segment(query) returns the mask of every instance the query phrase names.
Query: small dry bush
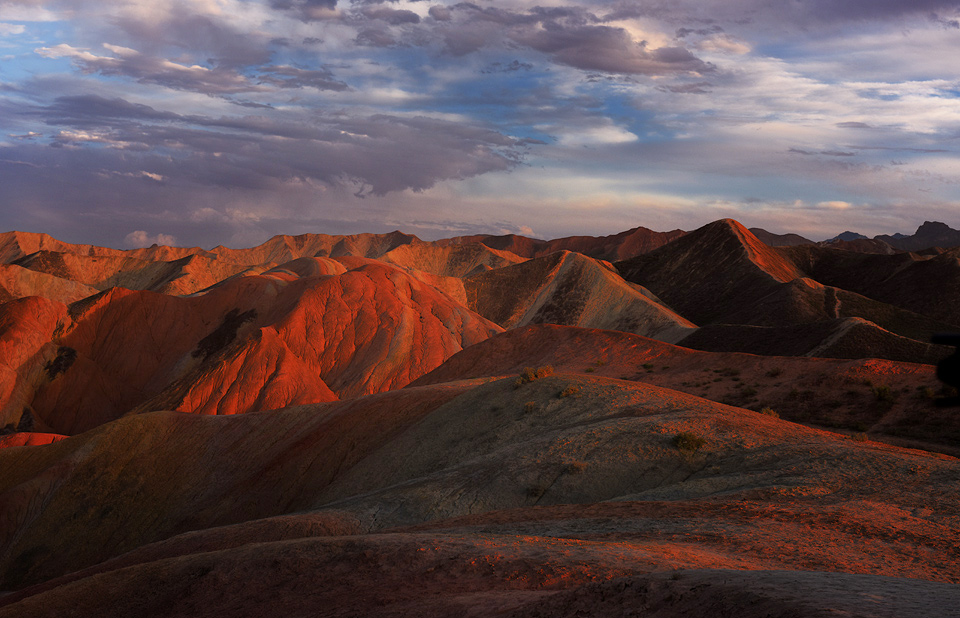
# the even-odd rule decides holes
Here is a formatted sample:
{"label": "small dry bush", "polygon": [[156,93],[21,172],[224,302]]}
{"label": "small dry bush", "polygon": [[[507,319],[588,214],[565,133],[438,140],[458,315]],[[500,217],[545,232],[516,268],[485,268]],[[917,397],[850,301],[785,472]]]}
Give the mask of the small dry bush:
{"label": "small dry bush", "polygon": [[531,413],[536,412],[539,408],[538,402],[533,401],[529,401],[524,404],[523,409],[525,413]]}
{"label": "small dry bush", "polygon": [[558,393],[558,398],[563,398],[575,396],[578,396],[582,390],[580,386],[574,386],[572,385],[565,388]]}
{"label": "small dry bush", "polygon": [[526,367],[520,374],[514,384],[515,388],[519,388],[525,384],[531,382],[553,375],[554,371],[552,366],[547,365],[536,368],[530,367]]}
{"label": "small dry bush", "polygon": [[703,438],[691,432],[684,431],[675,435],[672,441],[673,445],[679,450],[693,452],[697,451],[706,444],[706,440]]}
{"label": "small dry bush", "polygon": [[775,418],[779,418],[779,414],[773,409],[769,407],[764,407],[759,410],[759,413]]}

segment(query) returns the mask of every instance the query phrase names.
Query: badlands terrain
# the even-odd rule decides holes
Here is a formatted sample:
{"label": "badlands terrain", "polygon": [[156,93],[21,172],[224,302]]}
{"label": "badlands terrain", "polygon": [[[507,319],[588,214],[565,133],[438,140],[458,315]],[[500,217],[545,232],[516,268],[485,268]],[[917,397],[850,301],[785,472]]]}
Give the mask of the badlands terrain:
{"label": "badlands terrain", "polygon": [[960,616],[960,408],[938,407],[937,400],[957,394],[937,380],[935,364],[954,349],[929,343],[934,332],[960,332],[960,232],[928,221],[916,233],[867,239],[848,232],[822,244],[721,220],[689,232],[637,228],[612,236],[539,240],[516,236],[470,236],[427,242],[403,233],[281,236],[249,249],[154,247],[127,251],[62,242],[40,233],[0,233],[0,616],[630,616],[679,617]]}

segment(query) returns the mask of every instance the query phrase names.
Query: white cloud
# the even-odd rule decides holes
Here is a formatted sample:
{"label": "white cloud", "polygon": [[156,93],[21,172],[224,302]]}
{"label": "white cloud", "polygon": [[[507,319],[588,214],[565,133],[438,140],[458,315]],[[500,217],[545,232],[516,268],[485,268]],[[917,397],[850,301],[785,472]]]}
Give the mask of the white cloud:
{"label": "white cloud", "polygon": [[13,35],[22,34],[26,29],[25,25],[20,24],[16,24],[4,23],[0,22],[0,36],[9,36]]}
{"label": "white cloud", "polygon": [[854,206],[850,203],[845,201],[836,200],[834,201],[829,201],[819,202],[816,207],[831,210],[846,210]]}
{"label": "white cloud", "polygon": [[132,248],[144,248],[156,244],[166,246],[176,246],[176,238],[171,235],[160,233],[153,236],[142,230],[138,230],[130,233],[124,239],[125,245]]}

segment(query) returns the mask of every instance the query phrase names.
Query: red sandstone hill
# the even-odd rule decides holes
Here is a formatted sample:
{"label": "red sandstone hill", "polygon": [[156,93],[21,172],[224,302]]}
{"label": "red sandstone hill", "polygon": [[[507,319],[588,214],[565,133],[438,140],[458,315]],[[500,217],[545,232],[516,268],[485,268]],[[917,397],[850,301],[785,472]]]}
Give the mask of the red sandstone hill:
{"label": "red sandstone hill", "polygon": [[[501,329],[427,286],[389,265],[366,264],[348,272],[341,264],[318,269],[336,274],[316,274],[300,261],[286,269],[230,280],[201,296],[187,297],[114,289],[70,306],[70,314],[34,336],[57,355],[46,359],[45,373],[19,384],[23,409],[9,408],[5,424],[18,426],[25,411],[38,428],[69,434],[84,431],[136,409],[169,409],[208,414],[231,414],[327,400],[397,388],[440,364],[445,358]],[[299,278],[293,269],[313,275]]]}
{"label": "red sandstone hill", "polygon": [[[181,295],[191,294],[209,287],[227,278],[240,274],[255,274],[265,269],[270,264],[263,264],[258,268],[195,254],[171,261],[154,261],[125,256],[93,256],[47,251],[39,251],[17,260],[14,264],[38,273],[44,273],[66,280],[81,283],[93,290],[74,300],[114,287],[120,287],[133,290],[148,290],[166,294]],[[43,291],[38,289],[39,295],[43,295]]]}
{"label": "red sandstone hill", "polygon": [[811,246],[786,249],[782,254],[811,277],[825,284],[837,287],[953,325],[955,330],[960,330],[960,247],[926,254],[904,253],[893,255],[867,255]]}
{"label": "red sandstone hill", "polygon": [[15,264],[0,264],[0,303],[16,299],[32,296],[40,296],[53,300],[65,303],[73,302],[97,293],[96,289],[73,280],[65,279],[25,268]]}
{"label": "red sandstone hill", "polygon": [[645,286],[682,315],[699,324],[724,322],[729,314],[757,302],[781,285],[803,277],[803,273],[773,249],[760,241],[736,221],[728,219],[709,224],[654,251],[615,264],[626,280]]}
{"label": "red sandstone hill", "polygon": [[644,335],[665,341],[675,342],[692,332],[697,326],[678,315],[644,288],[625,282],[611,266],[576,253],[561,251],[512,266],[489,271],[465,280],[467,304],[473,310],[505,328],[513,328],[530,324],[553,324],[612,329]]}
{"label": "red sandstone hill", "polygon": [[[875,347],[849,348],[854,355],[890,355],[884,351],[894,346],[896,359],[929,360],[927,345],[933,333],[954,330],[954,326],[949,322],[913,312],[841,288],[823,284],[809,277],[808,271],[816,271],[801,258],[820,254],[816,248],[800,247],[776,249],[767,246],[734,221],[726,220],[707,225],[653,252],[616,264],[626,280],[645,286],[676,311],[702,326],[713,324],[736,324],[779,328],[849,318],[860,318],[887,332],[919,342],[920,348],[907,341],[897,348],[897,340],[879,331],[866,339],[886,342]],[[823,329],[818,327],[807,330],[806,339]],[[834,250],[833,255],[858,255]],[[810,350],[820,345],[811,342]]]}

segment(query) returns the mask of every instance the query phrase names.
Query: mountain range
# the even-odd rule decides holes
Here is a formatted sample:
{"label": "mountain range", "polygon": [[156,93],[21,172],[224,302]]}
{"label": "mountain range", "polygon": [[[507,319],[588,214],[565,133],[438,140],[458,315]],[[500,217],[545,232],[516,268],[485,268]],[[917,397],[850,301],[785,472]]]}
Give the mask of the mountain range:
{"label": "mountain range", "polygon": [[934,365],[953,349],[929,343],[934,332],[960,332],[960,232],[928,221],[909,237],[837,238],[824,243],[751,229],[727,218],[691,231],[657,232],[641,227],[606,237],[578,236],[546,241],[517,236],[470,236],[428,242],[403,233],[279,236],[249,249],[154,247],[126,251],[62,242],[40,233],[0,233],[0,590],[0,616],[454,616],[696,615],[743,616],[948,616],[959,603],[960,417],[934,403],[951,391],[938,382]]}

